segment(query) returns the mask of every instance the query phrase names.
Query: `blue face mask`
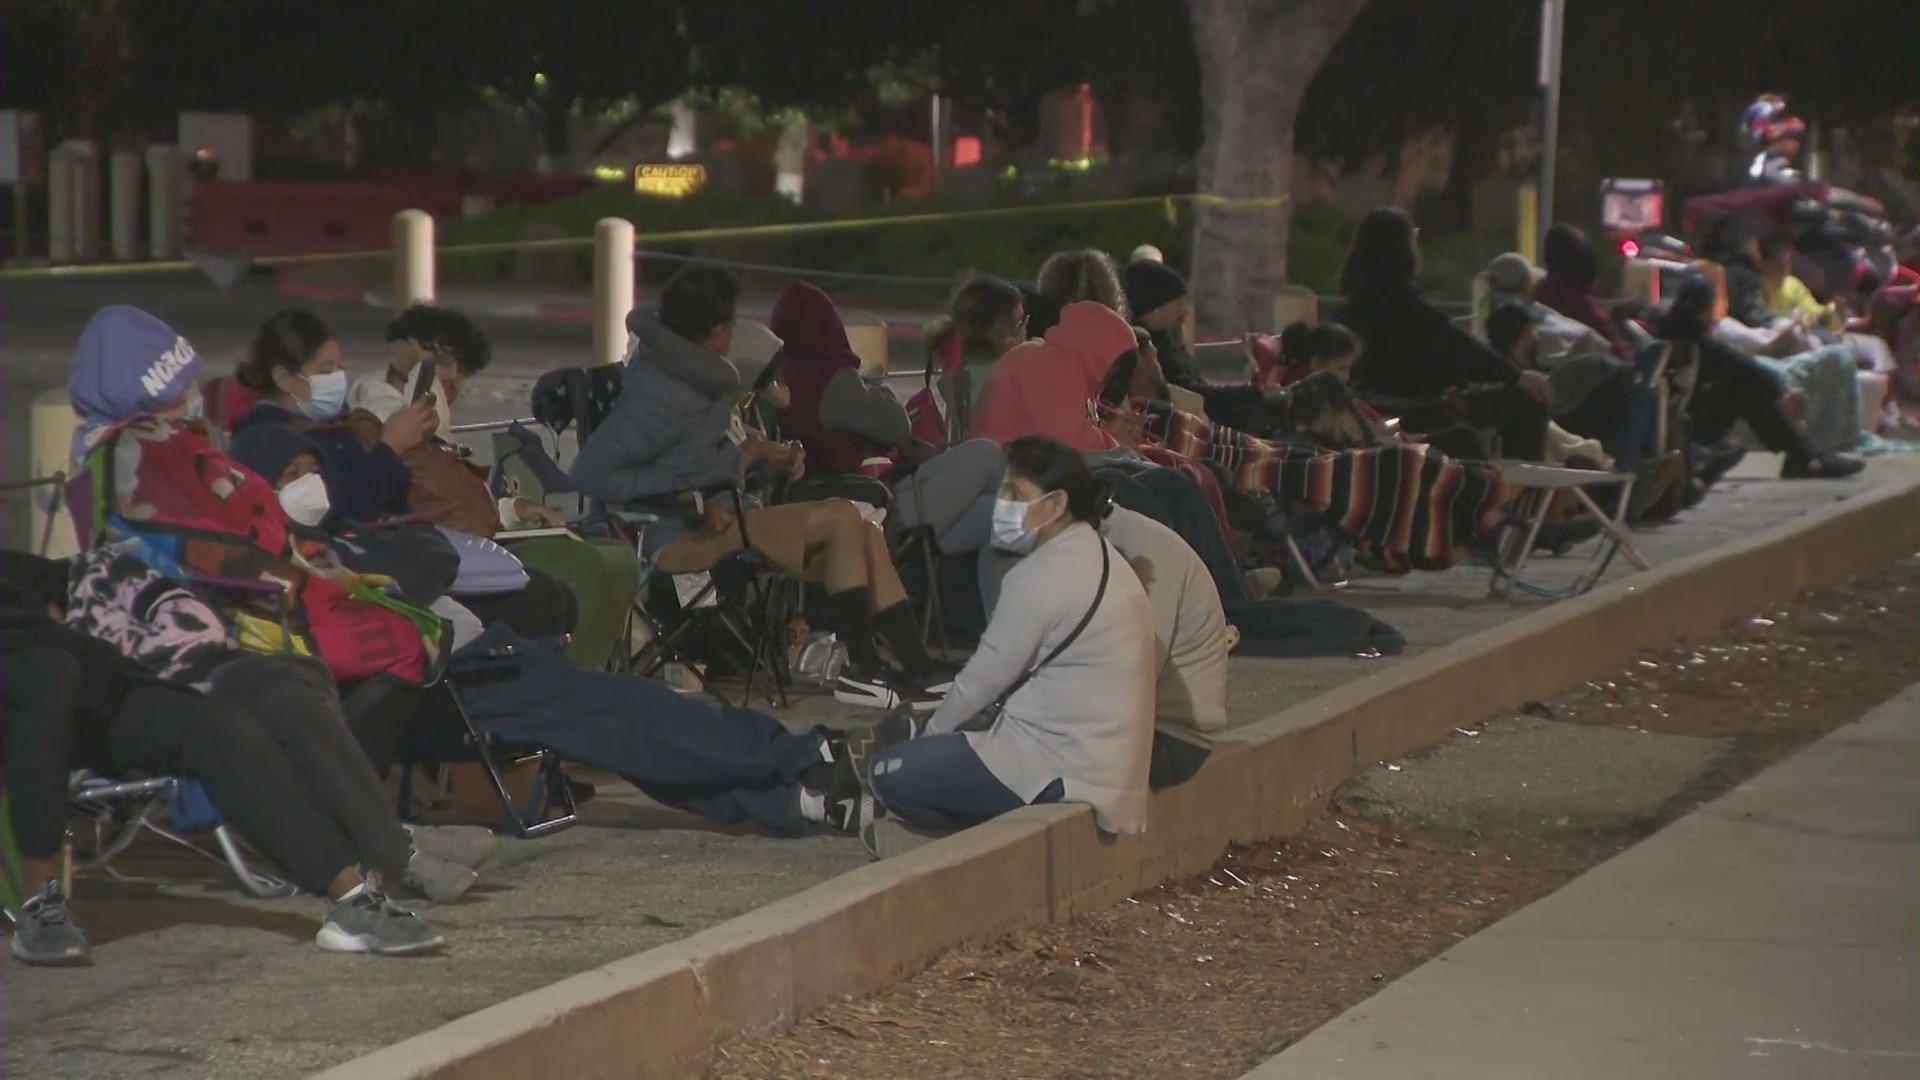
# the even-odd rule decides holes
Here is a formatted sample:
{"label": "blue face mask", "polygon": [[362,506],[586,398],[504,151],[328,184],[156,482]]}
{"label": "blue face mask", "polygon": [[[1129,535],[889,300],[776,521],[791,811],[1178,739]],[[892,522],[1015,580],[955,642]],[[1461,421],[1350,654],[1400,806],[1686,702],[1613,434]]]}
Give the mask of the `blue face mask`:
{"label": "blue face mask", "polygon": [[343,411],[348,391],[348,380],[345,371],[335,371],[306,377],[309,388],[309,396],[299,402],[300,411],[310,419],[327,420],[335,418]]}

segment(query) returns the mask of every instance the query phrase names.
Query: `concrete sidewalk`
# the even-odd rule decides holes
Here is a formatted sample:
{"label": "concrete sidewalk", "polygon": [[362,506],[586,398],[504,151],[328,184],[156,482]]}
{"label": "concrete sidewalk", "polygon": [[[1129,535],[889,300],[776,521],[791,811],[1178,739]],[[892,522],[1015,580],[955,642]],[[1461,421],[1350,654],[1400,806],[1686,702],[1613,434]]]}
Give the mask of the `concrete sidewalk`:
{"label": "concrete sidewalk", "polygon": [[1544,899],[1439,956],[1246,1076],[1243,1080],[1309,1077],[1319,1080],[1577,1078],[1912,1077],[1920,1066],[1920,779],[1915,775],[1920,687],[1916,687]]}

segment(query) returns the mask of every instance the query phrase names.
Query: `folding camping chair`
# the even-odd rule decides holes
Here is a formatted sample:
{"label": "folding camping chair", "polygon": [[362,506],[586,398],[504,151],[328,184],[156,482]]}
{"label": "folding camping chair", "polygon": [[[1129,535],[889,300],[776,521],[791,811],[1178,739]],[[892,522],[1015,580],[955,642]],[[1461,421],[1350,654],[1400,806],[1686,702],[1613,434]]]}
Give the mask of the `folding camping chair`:
{"label": "folding camping chair", "polygon": [[[462,700],[460,690],[515,678],[511,646],[477,655],[454,656],[442,678],[447,710],[424,710],[402,737],[396,751],[401,770],[396,807],[403,820],[415,817],[415,776],[417,769],[437,770],[436,789],[445,794],[450,765],[477,764],[488,780],[490,790],[502,809],[501,825],[518,838],[529,839],[561,831],[578,822],[578,803],[557,754],[537,741],[511,739],[478,729]],[[530,765],[532,776],[523,793],[516,793],[508,777]]]}
{"label": "folding camping chair", "polygon": [[[1584,594],[1596,585],[1618,553],[1639,571],[1651,570],[1651,565],[1634,543],[1626,518],[1636,480],[1636,474],[1556,467],[1521,461],[1500,461],[1501,478],[1509,484],[1526,489],[1516,504],[1526,507],[1495,530],[1489,595],[1510,599],[1515,588],[1534,596],[1555,599]],[[1522,580],[1540,530],[1557,492],[1566,492],[1601,523],[1603,533],[1590,567],[1565,588],[1554,590]],[[1589,488],[1613,486],[1620,490],[1613,514],[1603,511],[1589,493]]]}
{"label": "folding camping chair", "polygon": [[[596,505],[580,494],[584,512],[571,523],[576,529],[595,531],[630,545],[642,563],[639,593],[631,613],[651,635],[634,661],[633,669],[651,675],[673,662],[683,663],[717,701],[731,704],[683,651],[687,638],[702,627],[719,632],[720,639],[740,648],[747,665],[745,697],[751,699],[763,663],[774,681],[767,703],[784,707],[788,703],[783,592],[767,579],[783,576],[762,561],[746,538],[745,493],[739,485],[719,485],[660,498],[655,506],[639,512]],[[679,513],[682,499],[731,498],[743,542],[740,550],[723,558],[709,571],[706,583],[684,599],[673,616],[658,616],[649,609],[648,599],[655,590],[670,587],[669,575],[657,572],[644,550],[645,528],[659,522],[661,513]],[[535,418],[557,432],[574,425],[583,444],[604,419],[620,389],[616,365],[592,369],[564,369],[547,373],[535,384],[533,406]],[[547,485],[559,482],[580,495],[536,438],[510,433],[515,443],[509,450],[521,477]]]}

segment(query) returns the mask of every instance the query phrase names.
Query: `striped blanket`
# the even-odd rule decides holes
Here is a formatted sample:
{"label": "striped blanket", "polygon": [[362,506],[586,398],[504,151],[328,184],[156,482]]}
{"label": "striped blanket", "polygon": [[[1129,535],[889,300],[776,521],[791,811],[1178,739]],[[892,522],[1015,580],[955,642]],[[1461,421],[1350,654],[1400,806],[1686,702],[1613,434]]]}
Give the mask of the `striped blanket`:
{"label": "striped blanket", "polygon": [[1153,410],[1147,417],[1146,436],[1167,450],[1197,461],[1211,461],[1227,469],[1239,491],[1271,494],[1285,507],[1323,512],[1328,523],[1352,539],[1356,549],[1393,572],[1444,570],[1454,565],[1502,520],[1516,490],[1502,480],[1496,467],[1462,462],[1425,447],[1400,444],[1337,452],[1296,444],[1265,440],[1212,424],[1199,415],[1171,410]]}

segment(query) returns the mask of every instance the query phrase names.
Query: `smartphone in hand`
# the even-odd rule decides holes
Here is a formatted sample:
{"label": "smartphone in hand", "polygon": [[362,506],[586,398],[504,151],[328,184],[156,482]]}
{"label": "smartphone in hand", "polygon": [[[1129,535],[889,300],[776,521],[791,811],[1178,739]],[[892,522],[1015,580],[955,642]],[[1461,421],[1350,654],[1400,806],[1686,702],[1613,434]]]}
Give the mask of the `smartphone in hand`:
{"label": "smartphone in hand", "polygon": [[432,391],[434,383],[435,372],[434,363],[424,358],[417,364],[409,401],[416,402],[428,396]]}

